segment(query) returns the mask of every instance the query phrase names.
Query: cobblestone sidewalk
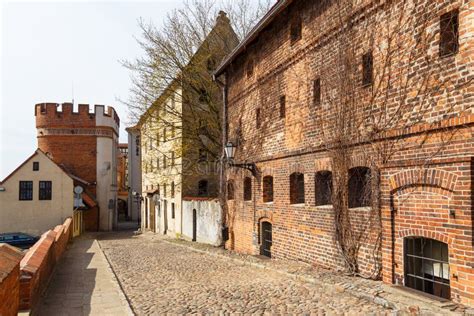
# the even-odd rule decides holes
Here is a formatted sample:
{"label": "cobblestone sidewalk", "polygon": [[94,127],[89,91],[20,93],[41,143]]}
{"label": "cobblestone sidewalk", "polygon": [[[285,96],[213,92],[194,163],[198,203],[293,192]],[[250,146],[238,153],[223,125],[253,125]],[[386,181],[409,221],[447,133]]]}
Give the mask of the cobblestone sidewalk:
{"label": "cobblestone sidewalk", "polygon": [[157,238],[148,236],[128,236],[124,233],[103,234],[100,238],[100,244],[115,272],[134,311],[138,315],[179,314],[195,313],[202,314],[246,314],[273,315],[277,314],[334,315],[390,315],[393,311],[366,299],[357,297],[338,287],[327,287],[320,284],[307,282],[295,279],[281,273],[225,258],[206,251],[202,252]]}

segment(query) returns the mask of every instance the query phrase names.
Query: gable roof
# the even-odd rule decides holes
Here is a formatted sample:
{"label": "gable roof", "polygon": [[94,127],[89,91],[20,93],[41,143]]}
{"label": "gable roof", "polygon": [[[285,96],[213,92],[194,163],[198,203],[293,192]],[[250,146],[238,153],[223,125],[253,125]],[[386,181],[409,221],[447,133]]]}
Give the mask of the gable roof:
{"label": "gable roof", "polygon": [[239,56],[244,52],[251,43],[255,41],[263,30],[278,16],[295,0],[278,0],[276,4],[275,4],[254,27],[249,33],[241,42],[223,61],[214,74],[216,78],[223,74],[229,65]]}
{"label": "gable roof", "polygon": [[36,149],[34,153],[30,156],[22,163],[0,182],[0,185],[4,184],[4,183],[18,171],[32,159],[37,155],[42,155],[44,156],[55,165],[59,168],[67,175],[72,179],[74,179],[73,178],[70,173],[66,171],[63,167],[57,164],[46,154],[40,149]]}

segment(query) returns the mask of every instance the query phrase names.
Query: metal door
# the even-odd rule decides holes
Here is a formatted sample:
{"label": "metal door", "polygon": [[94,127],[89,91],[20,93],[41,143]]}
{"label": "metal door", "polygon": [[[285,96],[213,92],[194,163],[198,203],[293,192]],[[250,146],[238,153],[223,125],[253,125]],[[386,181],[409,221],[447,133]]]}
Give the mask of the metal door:
{"label": "metal door", "polygon": [[405,286],[430,294],[443,298],[450,299],[449,260],[448,249],[448,245],[442,242],[436,240],[420,237],[410,237],[404,239],[404,260]]}
{"label": "metal door", "polygon": [[261,243],[260,254],[271,258],[272,237],[272,224],[268,222],[262,222],[261,225]]}

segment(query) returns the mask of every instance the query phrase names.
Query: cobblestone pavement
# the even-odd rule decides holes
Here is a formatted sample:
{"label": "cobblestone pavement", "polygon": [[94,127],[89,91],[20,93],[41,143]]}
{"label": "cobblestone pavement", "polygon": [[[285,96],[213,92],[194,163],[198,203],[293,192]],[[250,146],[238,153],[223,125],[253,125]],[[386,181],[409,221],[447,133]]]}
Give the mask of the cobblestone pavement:
{"label": "cobblestone pavement", "polygon": [[157,314],[183,314],[188,313],[211,314],[233,313],[250,314],[362,315],[379,315],[392,314],[391,310],[352,295],[337,287],[325,287],[292,279],[282,274],[266,269],[262,269],[210,254],[197,252],[155,237],[139,236],[131,236],[131,233],[121,232],[99,236],[101,246],[113,268],[136,314],[140,315]]}

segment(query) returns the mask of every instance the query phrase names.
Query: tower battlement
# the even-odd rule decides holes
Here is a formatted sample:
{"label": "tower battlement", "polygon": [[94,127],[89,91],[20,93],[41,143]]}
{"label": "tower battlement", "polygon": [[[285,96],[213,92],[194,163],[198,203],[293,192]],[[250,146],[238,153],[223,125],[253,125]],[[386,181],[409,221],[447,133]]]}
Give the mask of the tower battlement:
{"label": "tower battlement", "polygon": [[40,103],[35,105],[36,128],[65,128],[69,127],[76,128],[85,128],[101,126],[106,126],[111,127],[118,133],[120,124],[120,120],[118,115],[113,107],[100,105],[94,105],[92,112],[89,104],[79,104],[77,112],[73,111],[73,103],[64,103],[60,104],[56,103]]}

